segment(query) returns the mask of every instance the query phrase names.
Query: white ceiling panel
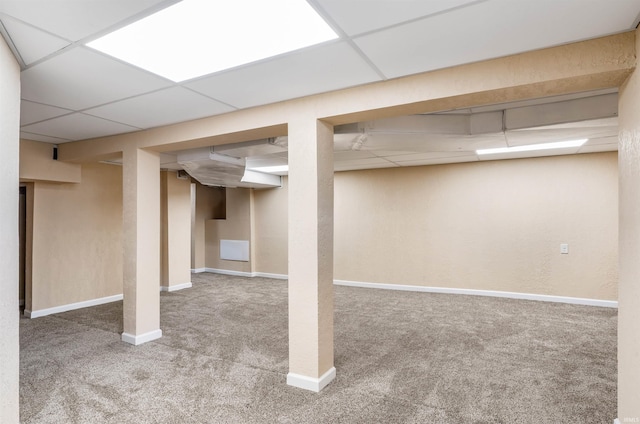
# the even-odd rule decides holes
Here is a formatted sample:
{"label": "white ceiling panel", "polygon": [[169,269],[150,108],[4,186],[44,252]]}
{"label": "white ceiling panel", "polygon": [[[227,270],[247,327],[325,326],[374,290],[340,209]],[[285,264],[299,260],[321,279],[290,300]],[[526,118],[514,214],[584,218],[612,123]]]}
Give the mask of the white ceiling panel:
{"label": "white ceiling panel", "polygon": [[408,166],[418,166],[433,165],[442,164],[459,163],[474,162],[478,161],[477,156],[473,155],[468,155],[464,156],[458,156],[446,158],[437,158],[396,162],[399,165],[403,167]]}
{"label": "white ceiling panel", "polygon": [[119,22],[153,7],[166,6],[177,1],[156,0],[7,0],[1,0],[0,5],[0,11],[52,33],[69,40],[76,41],[107,28]]}
{"label": "white ceiling panel", "polygon": [[21,139],[26,139],[36,141],[46,142],[47,143],[58,144],[67,142],[72,140],[53,137],[39,134],[35,134],[27,132],[21,131],[20,136]]}
{"label": "white ceiling panel", "polygon": [[355,42],[382,72],[388,77],[397,77],[547,47],[609,34],[632,28],[640,9],[640,0],[597,1],[593,0],[540,0],[536,1],[490,0],[442,14],[356,38]]}
{"label": "white ceiling panel", "polygon": [[361,170],[371,169],[388,168],[397,168],[400,166],[391,162],[378,163],[362,164],[349,164],[338,162],[334,164],[334,171],[338,172],[342,171]]}
{"label": "white ceiling panel", "polygon": [[362,148],[364,150],[370,150],[374,152],[381,150],[387,151],[394,150],[416,152],[446,152],[469,151],[486,148],[501,147],[506,147],[506,143],[503,133],[496,134],[488,134],[473,136],[466,135],[436,134],[382,134],[368,135],[367,141]]}
{"label": "white ceiling panel", "polygon": [[85,48],[75,48],[70,51],[37,65],[22,72],[22,99],[77,110],[84,109],[166,87],[173,83],[117,61]]}
{"label": "white ceiling panel", "polygon": [[[479,0],[439,0],[417,1],[382,0],[369,0],[365,2],[361,0],[316,0],[315,2],[330,16],[341,29],[351,36],[390,26],[407,21],[459,7],[470,3],[474,3]],[[366,18],[363,18],[363,11],[366,7]]]}
{"label": "white ceiling panel", "polygon": [[338,89],[379,80],[378,75],[368,65],[347,43],[338,42],[307,49],[270,60],[218,74],[186,84],[190,88],[216,99],[239,108],[245,108]]}
{"label": "white ceiling panel", "polygon": [[20,120],[21,126],[30,124],[63,115],[71,113],[74,111],[66,109],[51,106],[32,102],[23,100],[21,103]]}
{"label": "white ceiling panel", "polygon": [[375,152],[370,151],[354,150],[347,150],[345,151],[334,151],[334,161],[342,161],[360,159],[372,158],[381,156],[374,154]]}
{"label": "white ceiling panel", "polygon": [[476,158],[475,151],[471,150],[472,151],[458,152],[437,152],[419,153],[415,153],[404,155],[395,155],[386,157],[386,159],[400,164],[404,164],[404,162],[428,161],[436,161],[433,163],[441,163],[437,161],[452,159],[451,160],[472,156],[470,157]]}
{"label": "white ceiling panel", "polygon": [[28,65],[63,48],[69,44],[69,42],[40,30],[8,17],[0,16],[0,19],[25,64]]}
{"label": "white ceiling panel", "polygon": [[72,114],[60,117],[23,127],[23,131],[39,134],[46,134],[65,139],[74,140],[81,140],[135,131],[139,129],[137,128],[109,121],[99,118],[79,113]]}
{"label": "white ceiling panel", "polygon": [[150,128],[224,113],[235,109],[226,105],[179,86],[170,88],[87,110],[84,113],[141,128]]}

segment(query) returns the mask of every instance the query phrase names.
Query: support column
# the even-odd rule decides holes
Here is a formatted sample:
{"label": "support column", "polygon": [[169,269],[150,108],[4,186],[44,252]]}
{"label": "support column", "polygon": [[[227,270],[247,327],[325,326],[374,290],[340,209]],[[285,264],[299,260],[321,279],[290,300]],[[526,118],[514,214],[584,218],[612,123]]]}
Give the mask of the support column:
{"label": "support column", "polygon": [[288,244],[289,266],[289,373],[286,380],[289,385],[318,392],[335,378],[333,334],[333,127],[312,117],[288,123],[289,151]]}
{"label": "support column", "polygon": [[0,322],[2,328],[0,332],[0,423],[17,424],[19,420],[19,302],[18,296],[19,262],[18,212],[19,190],[19,126],[20,104],[20,69],[4,39],[0,35],[0,147],[2,151],[2,165],[0,169]]}
{"label": "support column", "polygon": [[161,291],[174,291],[192,287],[191,277],[191,181],[178,179],[176,172],[161,171],[161,239],[162,253],[161,258],[162,268],[160,286]]}
{"label": "support column", "polygon": [[160,162],[158,153],[147,151],[133,147],[123,151],[123,228],[124,258],[123,262],[124,324],[123,341],[137,345],[160,338],[162,334],[160,327],[160,296],[159,292],[160,270]]}
{"label": "support column", "polygon": [[[619,149],[618,153],[619,171],[619,233],[618,334],[618,414],[619,422],[640,422],[640,72],[637,68],[619,91]],[[640,32],[636,31],[636,58],[640,53]]]}

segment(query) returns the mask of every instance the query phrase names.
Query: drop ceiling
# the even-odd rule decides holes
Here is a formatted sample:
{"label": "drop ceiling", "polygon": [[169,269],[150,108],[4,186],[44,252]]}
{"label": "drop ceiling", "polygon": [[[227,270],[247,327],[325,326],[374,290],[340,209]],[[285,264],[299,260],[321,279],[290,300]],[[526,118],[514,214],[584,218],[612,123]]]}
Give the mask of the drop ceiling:
{"label": "drop ceiling", "polygon": [[[379,0],[308,0],[340,36],[336,40],[180,83],[173,82],[86,47],[85,43],[173,4],[177,0],[0,0],[0,31],[13,49],[22,68],[21,138],[57,144],[142,130],[270,103],[418,73],[627,31],[636,27],[640,10],[640,0],[439,0],[417,1]],[[549,139],[590,134],[590,141],[576,153],[616,149],[617,120],[606,103],[603,111],[595,104],[588,106],[593,116],[571,115],[575,107],[562,102],[590,98],[596,103],[615,94],[615,90],[592,93],[580,93],[564,98],[534,99],[528,104],[493,105],[464,111],[443,111],[444,118],[426,118],[438,123],[410,134],[402,130],[403,120],[390,121],[388,132],[374,130],[385,122],[363,123],[336,129],[336,170],[405,166],[478,160],[473,146],[499,147],[508,143],[539,143]],[[461,125],[448,134],[437,133],[445,121],[451,122],[490,112],[511,114],[511,122],[523,121],[518,128],[503,127],[484,133],[460,132]],[[559,123],[536,120],[535,106],[556,105],[563,119]],[[252,163],[281,164],[287,152],[252,157]],[[168,167],[177,162],[177,154],[164,157]],[[353,143],[355,138],[365,134],[366,140]]]}

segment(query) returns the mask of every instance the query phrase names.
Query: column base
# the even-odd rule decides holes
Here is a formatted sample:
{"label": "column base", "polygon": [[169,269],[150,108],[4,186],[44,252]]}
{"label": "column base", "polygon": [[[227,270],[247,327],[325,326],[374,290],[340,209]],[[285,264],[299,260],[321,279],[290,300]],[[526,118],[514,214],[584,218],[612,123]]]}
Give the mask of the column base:
{"label": "column base", "polygon": [[319,378],[314,378],[298,374],[292,373],[288,373],[287,378],[287,384],[299,388],[316,392],[319,392],[331,382],[335,379],[336,375],[336,370],[334,366]]}
{"label": "column base", "polygon": [[167,286],[160,286],[160,291],[163,292],[171,292],[189,288],[192,288],[192,282],[187,282],[187,283],[171,285]]}
{"label": "column base", "polygon": [[122,341],[136,346],[144,343],[152,341],[158,339],[162,337],[162,330],[158,329],[144,334],[138,335],[133,335],[126,333],[122,333]]}

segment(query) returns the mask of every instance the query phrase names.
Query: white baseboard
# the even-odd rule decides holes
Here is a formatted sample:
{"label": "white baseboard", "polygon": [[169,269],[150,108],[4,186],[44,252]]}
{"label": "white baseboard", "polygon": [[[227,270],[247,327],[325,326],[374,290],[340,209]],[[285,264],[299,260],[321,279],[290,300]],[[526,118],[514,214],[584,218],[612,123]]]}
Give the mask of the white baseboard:
{"label": "white baseboard", "polygon": [[195,269],[191,269],[191,273],[201,273],[206,272],[206,268],[197,268]]}
{"label": "white baseboard", "polygon": [[602,307],[617,308],[619,302],[604,300],[545,295],[511,292],[484,290],[449,288],[403,285],[375,283],[359,282],[340,280],[334,280],[334,284],[339,285],[357,287],[407,291],[435,293],[456,294],[496,297],[563,303]]}
{"label": "white baseboard", "polygon": [[162,330],[159,329],[139,335],[133,335],[126,333],[122,333],[121,338],[122,336],[122,341],[136,346],[144,343],[152,341],[158,339],[162,337]]}
{"label": "white baseboard", "polygon": [[615,419],[614,420],[614,424],[621,424],[620,420],[617,418]]}
{"label": "white baseboard", "polygon": [[296,387],[316,392],[319,392],[331,382],[335,379],[336,375],[336,371],[335,367],[333,367],[320,377],[318,378],[314,378],[298,374],[292,373],[288,373],[287,378],[287,384]]}
{"label": "white baseboard", "polygon": [[192,283],[191,282],[187,282],[187,283],[180,284],[167,286],[160,286],[160,291],[163,292],[172,292],[184,289],[190,288],[192,287]]}
{"label": "white baseboard", "polygon": [[225,275],[237,276],[248,277],[253,277],[254,275],[250,272],[227,270],[211,268],[205,268],[206,273],[207,272]]}
{"label": "white baseboard", "polygon": [[[433,293],[456,294],[495,297],[552,302],[602,307],[615,308],[619,307],[617,301],[570,297],[524,293],[500,291],[468,289],[436,287],[362,282],[342,280],[334,280],[334,284],[337,285],[366,288],[408,291]],[[261,277],[287,280],[288,276],[284,274],[276,274],[256,272],[252,273],[217,269],[211,268],[206,268],[206,272],[245,277]]]}
{"label": "white baseboard", "polygon": [[85,301],[70,304],[44,309],[34,311],[25,309],[24,315],[29,318],[36,318],[53,314],[99,305],[113,302],[123,300],[123,294],[111,296]]}
{"label": "white baseboard", "polygon": [[287,280],[289,275],[281,274],[265,273],[259,272],[254,272],[252,276],[257,277],[269,278],[276,279]]}

